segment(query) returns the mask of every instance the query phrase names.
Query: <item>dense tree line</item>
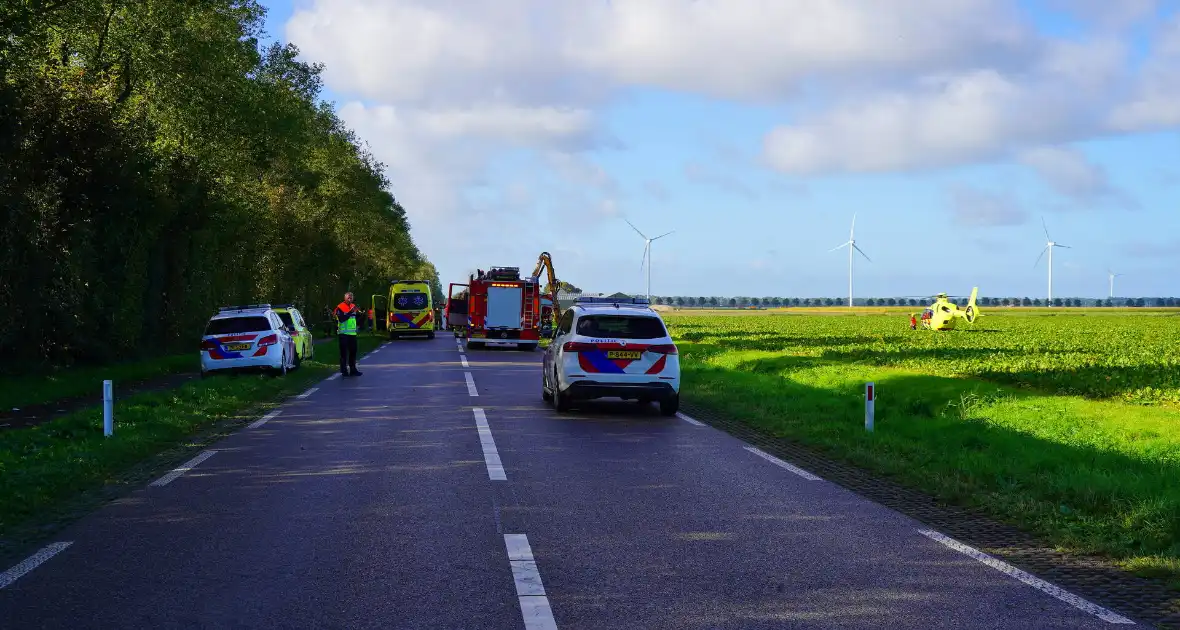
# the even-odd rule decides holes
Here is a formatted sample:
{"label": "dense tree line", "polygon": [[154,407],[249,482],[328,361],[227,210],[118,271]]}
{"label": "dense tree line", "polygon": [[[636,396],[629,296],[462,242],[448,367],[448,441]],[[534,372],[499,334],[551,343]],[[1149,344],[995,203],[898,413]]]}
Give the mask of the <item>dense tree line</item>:
{"label": "dense tree line", "polygon": [[[662,296],[652,296],[652,303],[681,307],[717,308],[830,307],[847,306],[847,298],[724,297]],[[1180,298],[1124,298],[1106,299],[1084,298],[1054,298],[1052,306],[1061,307],[1173,307],[1180,306]],[[901,306],[924,307],[933,302],[933,296],[926,298],[854,298],[853,306]],[[1038,298],[1008,298],[978,297],[979,306],[1046,306],[1046,300]],[[962,305],[966,303],[967,298],[958,297],[951,299]],[[611,295],[617,297],[631,297],[621,293]]]}
{"label": "dense tree line", "polygon": [[425,276],[437,284],[437,275],[413,243],[404,210],[391,194],[381,165],[320,99],[322,66],[299,61],[292,45],[258,45],[265,10],[254,0],[20,0],[0,6],[0,199],[5,219],[0,233],[0,354],[6,363],[98,361],[195,348],[204,323],[220,304],[295,301],[313,320],[348,288],[359,296],[385,292],[388,277]]}

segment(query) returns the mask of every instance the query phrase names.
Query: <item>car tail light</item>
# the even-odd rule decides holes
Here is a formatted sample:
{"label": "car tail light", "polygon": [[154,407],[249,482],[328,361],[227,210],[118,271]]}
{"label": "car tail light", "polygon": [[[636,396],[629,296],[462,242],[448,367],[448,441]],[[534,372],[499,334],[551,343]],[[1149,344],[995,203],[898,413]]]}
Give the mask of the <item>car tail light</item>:
{"label": "car tail light", "polygon": [[580,342],[571,342],[573,341],[564,343],[562,349],[566,352],[583,352],[595,350],[596,348],[595,344]]}
{"label": "car tail light", "polygon": [[274,334],[265,336],[258,341],[258,347],[265,347],[277,344],[278,342],[278,337]]}
{"label": "car tail light", "polygon": [[200,350],[205,351],[211,351],[216,350],[218,344],[215,340],[211,339],[203,339],[200,345]]}
{"label": "car tail light", "polygon": [[653,345],[647,348],[648,352],[670,355],[678,355],[678,348],[673,344],[662,344],[660,345]]}

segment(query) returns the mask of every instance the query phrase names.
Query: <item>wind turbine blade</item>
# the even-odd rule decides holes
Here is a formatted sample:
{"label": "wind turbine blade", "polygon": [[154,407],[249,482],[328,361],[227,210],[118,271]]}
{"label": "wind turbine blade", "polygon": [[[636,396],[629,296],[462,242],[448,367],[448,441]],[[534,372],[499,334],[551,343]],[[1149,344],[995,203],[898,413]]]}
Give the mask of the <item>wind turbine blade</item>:
{"label": "wind turbine blade", "polygon": [[1042,216],[1042,221],[1043,227],[1047,240],[1048,241],[1052,241],[1047,229],[1047,225],[1045,222],[1044,218]]}
{"label": "wind turbine blade", "polygon": [[1071,248],[1070,246],[1063,245],[1058,243],[1054,243],[1053,247]]}
{"label": "wind turbine blade", "polygon": [[1047,244],[1045,248],[1041,250],[1040,254],[1037,259],[1034,263],[1033,267],[1036,267],[1039,263],[1039,262],[1044,256],[1045,251],[1046,251],[1050,248]]}
{"label": "wind turbine blade", "polygon": [[675,232],[674,230],[669,232],[668,232],[659,236],[655,237],[651,239],[653,241],[663,237],[671,234]]}
{"label": "wind turbine blade", "polygon": [[856,218],[856,213],[854,213],[854,214],[851,225],[850,234],[850,241],[854,241],[854,234]]}
{"label": "wind turbine blade", "polygon": [[853,242],[849,241],[842,244],[829,250],[829,252],[835,251],[841,249],[846,246],[847,246]]}
{"label": "wind turbine blade", "polygon": [[632,224],[631,225],[630,221],[625,218],[624,219],[633,230],[643,238],[646,239],[648,238]]}
{"label": "wind turbine blade", "polygon": [[641,272],[647,259],[650,246],[650,240],[645,245],[644,251],[641,257],[641,263],[639,268]]}
{"label": "wind turbine blade", "polygon": [[853,244],[853,246],[856,250],[858,252],[862,254],[865,258],[871,262],[872,262],[870,258],[860,249],[858,245]]}

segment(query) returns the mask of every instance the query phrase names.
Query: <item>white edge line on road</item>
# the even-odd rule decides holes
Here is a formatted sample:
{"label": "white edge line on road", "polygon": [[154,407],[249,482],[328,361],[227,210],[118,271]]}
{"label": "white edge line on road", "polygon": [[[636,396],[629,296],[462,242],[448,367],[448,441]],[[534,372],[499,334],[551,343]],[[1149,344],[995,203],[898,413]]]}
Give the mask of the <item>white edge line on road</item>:
{"label": "white edge line on road", "polygon": [[705,424],[683,413],[677,412],[676,416],[682,420],[686,422],[695,426],[705,426]]}
{"label": "white edge line on road", "polygon": [[169,483],[207,459],[218,451],[212,450],[206,450],[179,467],[160,478],[150,484],[152,486],[163,486]]}
{"label": "white edge line on road", "polygon": [[469,395],[473,397],[477,397],[478,393],[471,372],[465,372],[465,378]]}
{"label": "white edge line on road", "polygon": [[315,392],[318,391],[318,387],[313,387],[295,397],[298,399],[305,399]]}
{"label": "white edge line on road", "polygon": [[274,410],[249,425],[248,424],[248,428],[254,429],[260,427],[270,420],[277,416],[281,413],[281,410]]}
{"label": "white edge line on road", "polygon": [[505,542],[526,630],[557,630],[557,626],[535,561],[525,534],[504,534]]}
{"label": "white edge line on road", "polygon": [[58,553],[71,545],[72,541],[58,542],[48,545],[20,563],[6,571],[0,575],[0,589],[3,589],[48,560]]}
{"label": "white edge line on road", "polygon": [[474,408],[473,411],[486,465],[490,480],[506,481],[506,474],[499,456],[484,410],[480,408]]}
{"label": "white edge line on road", "polygon": [[1003,573],[1092,615],[1113,624],[1135,624],[1132,620],[1090,602],[980,551],[933,530],[919,529],[919,533]]}
{"label": "white edge line on road", "polygon": [[328,377],[325,381],[329,381],[334,380],[341,377],[342,374],[339,372],[335,372],[335,373]]}
{"label": "white edge line on road", "polygon": [[745,450],[753,453],[774,464],[806,479],[813,481],[823,481],[823,479],[807,471],[782,460],[767,453],[753,446],[745,446]]}
{"label": "white edge line on road", "polygon": [[461,354],[460,357],[462,366],[465,368],[469,368],[470,367],[467,359],[466,356]]}

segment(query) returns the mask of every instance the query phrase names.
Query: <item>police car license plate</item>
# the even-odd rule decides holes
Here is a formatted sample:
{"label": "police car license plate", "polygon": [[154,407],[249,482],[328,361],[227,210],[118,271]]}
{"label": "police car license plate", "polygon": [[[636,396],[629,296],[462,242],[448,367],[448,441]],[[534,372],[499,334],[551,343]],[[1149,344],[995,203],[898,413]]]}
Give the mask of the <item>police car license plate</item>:
{"label": "police car license plate", "polygon": [[609,350],[607,353],[607,359],[623,359],[636,360],[641,358],[643,352],[637,351],[615,350]]}
{"label": "police car license plate", "polygon": [[394,328],[400,329],[401,328],[409,328],[410,324],[402,322],[404,323],[396,323],[394,324]]}
{"label": "police car license plate", "polygon": [[225,348],[229,351],[242,351],[250,349],[251,345],[250,343],[236,343],[232,344],[227,344]]}

